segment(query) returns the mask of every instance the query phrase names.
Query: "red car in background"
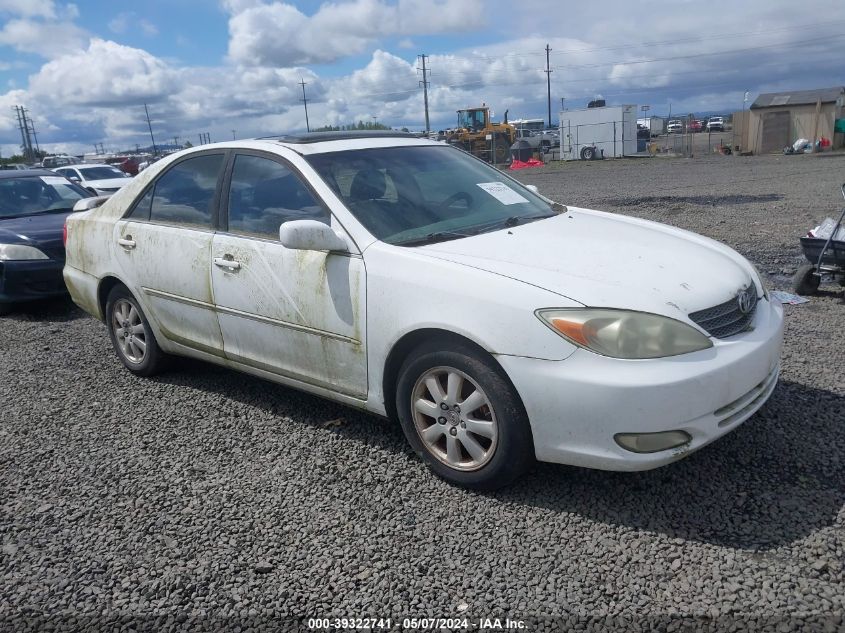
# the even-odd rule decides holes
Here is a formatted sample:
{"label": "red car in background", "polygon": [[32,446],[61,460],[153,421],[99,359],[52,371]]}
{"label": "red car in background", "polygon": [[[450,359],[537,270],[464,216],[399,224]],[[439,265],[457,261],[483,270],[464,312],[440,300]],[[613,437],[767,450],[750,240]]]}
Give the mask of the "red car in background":
{"label": "red car in background", "polygon": [[136,176],[139,172],[139,160],[133,156],[117,156],[115,157],[106,159],[106,163],[115,167],[116,167],[125,173],[131,176]]}
{"label": "red car in background", "polygon": [[688,122],[688,132],[700,132],[704,130],[704,125],[702,121],[696,119]]}

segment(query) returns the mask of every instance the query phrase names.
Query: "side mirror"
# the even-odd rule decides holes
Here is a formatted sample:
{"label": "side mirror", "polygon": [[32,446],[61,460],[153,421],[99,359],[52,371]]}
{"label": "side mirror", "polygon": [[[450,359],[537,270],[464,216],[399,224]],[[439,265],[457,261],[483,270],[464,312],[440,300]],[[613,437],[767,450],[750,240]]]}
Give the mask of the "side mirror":
{"label": "side mirror", "polygon": [[535,194],[540,195],[540,194],[539,190],[537,186],[532,184],[528,184],[526,185],[525,185],[528,190]]}
{"label": "side mirror", "polygon": [[108,200],[109,196],[101,196],[97,197],[91,197],[78,200],[74,205],[73,212],[81,212],[90,210],[99,207]]}
{"label": "side mirror", "polygon": [[78,183],[80,182],[80,178],[76,176],[69,176],[68,178],[71,182]]}
{"label": "side mirror", "polygon": [[280,227],[279,233],[281,244],[287,248],[297,250],[306,250],[340,252],[349,252],[349,247],[345,239],[339,235],[327,224],[314,220],[294,220],[283,223]]}

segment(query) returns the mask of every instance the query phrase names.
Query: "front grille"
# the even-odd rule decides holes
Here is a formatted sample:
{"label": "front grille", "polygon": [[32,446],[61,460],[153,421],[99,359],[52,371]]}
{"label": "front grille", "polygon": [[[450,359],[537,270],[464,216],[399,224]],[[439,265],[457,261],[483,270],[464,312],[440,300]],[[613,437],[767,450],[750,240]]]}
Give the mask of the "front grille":
{"label": "front grille", "polygon": [[757,300],[748,313],[744,314],[740,311],[738,301],[735,297],[719,305],[689,314],[690,319],[700,326],[712,336],[718,338],[726,338],[740,333],[748,329],[756,312]]}

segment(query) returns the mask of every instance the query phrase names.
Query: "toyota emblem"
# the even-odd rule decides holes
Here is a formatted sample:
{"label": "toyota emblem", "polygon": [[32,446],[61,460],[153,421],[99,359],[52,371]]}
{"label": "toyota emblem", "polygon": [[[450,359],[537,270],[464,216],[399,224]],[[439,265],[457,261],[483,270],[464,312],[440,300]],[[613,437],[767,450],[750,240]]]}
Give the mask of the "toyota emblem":
{"label": "toyota emblem", "polygon": [[749,287],[739,292],[737,296],[737,303],[739,311],[744,315],[747,315],[754,308],[756,296],[753,286],[749,286]]}

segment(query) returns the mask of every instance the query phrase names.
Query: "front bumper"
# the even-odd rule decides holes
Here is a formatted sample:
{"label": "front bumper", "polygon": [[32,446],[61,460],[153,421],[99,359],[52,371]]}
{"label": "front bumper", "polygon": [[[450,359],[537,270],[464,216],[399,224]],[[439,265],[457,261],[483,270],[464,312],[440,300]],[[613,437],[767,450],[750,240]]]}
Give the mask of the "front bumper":
{"label": "front bumper", "polygon": [[0,302],[9,303],[15,303],[62,295],[68,293],[61,274],[65,262],[55,260],[41,260],[4,261],[0,263]]}
{"label": "front bumper", "polygon": [[[537,460],[609,470],[632,471],[651,469],[673,462],[704,446],[732,430],[758,410],[770,396],[777,382],[783,333],[783,313],[780,304],[761,300],[750,331],[723,340],[715,339],[713,349],[662,359],[633,361],[608,358],[580,349],[563,361],[551,361],[511,356],[497,356],[521,396],[530,420]],[[690,442],[678,448],[652,453],[634,453],[619,446],[613,438],[618,433],[651,433],[681,429],[692,437]]]}

